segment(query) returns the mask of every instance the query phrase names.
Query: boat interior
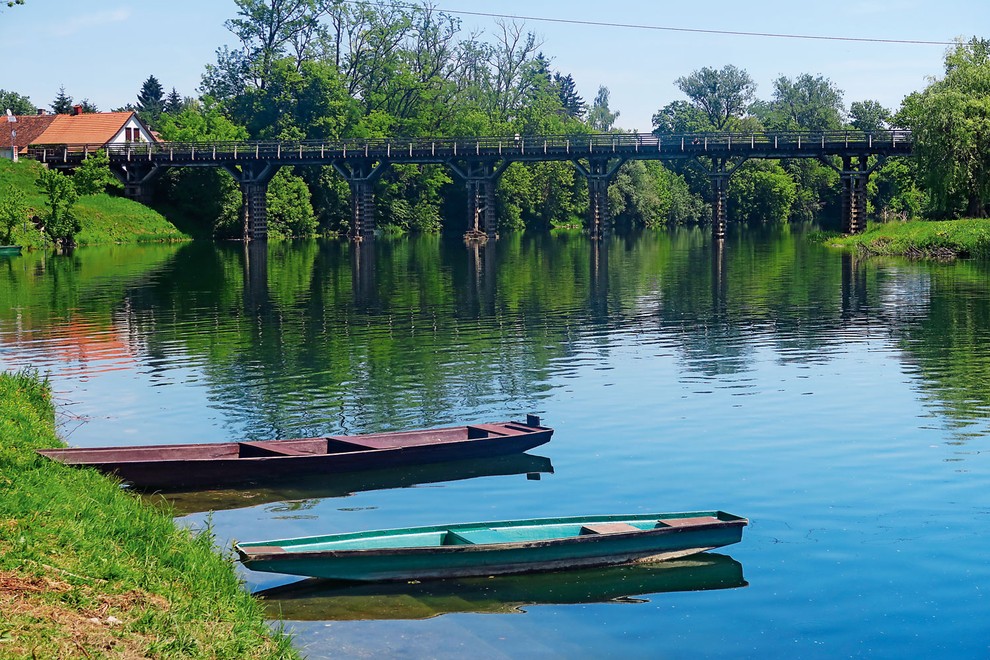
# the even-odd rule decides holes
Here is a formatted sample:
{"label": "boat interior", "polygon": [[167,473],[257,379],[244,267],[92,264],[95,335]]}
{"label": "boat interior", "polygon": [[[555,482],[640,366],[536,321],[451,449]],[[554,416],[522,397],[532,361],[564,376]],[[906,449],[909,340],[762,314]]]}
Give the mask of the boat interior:
{"label": "boat interior", "polygon": [[[297,551],[316,552],[332,550],[411,548],[421,548],[462,545],[480,545],[558,540],[584,536],[637,533],[664,528],[699,526],[739,518],[720,512],[710,514],[664,518],[613,520],[599,522],[587,521],[563,522],[555,524],[518,525],[465,527],[455,526],[451,529],[411,530],[407,533],[390,533],[372,536],[346,534],[343,538],[301,539],[297,541],[265,542],[263,552]],[[243,543],[244,549],[250,552],[259,552],[263,550]]]}
{"label": "boat interior", "polygon": [[39,453],[68,464],[115,463],[178,460],[205,460],[326,455],[447,443],[493,437],[502,437],[532,433],[534,428],[512,422],[503,424],[480,424],[448,428],[349,436],[316,437],[282,440],[246,441],[240,442],[122,447],[59,449],[43,450]]}

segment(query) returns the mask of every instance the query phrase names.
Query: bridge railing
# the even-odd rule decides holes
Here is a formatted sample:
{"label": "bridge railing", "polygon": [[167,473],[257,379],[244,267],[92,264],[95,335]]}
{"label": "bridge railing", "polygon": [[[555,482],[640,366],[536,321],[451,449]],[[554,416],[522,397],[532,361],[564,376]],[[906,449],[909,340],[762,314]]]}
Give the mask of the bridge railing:
{"label": "bridge railing", "polygon": [[577,158],[612,153],[629,155],[650,151],[672,154],[681,153],[693,155],[758,152],[779,154],[860,149],[868,151],[881,149],[909,152],[912,144],[910,132],[901,130],[863,132],[850,130],[817,132],[699,133],[664,135],[625,133],[481,137],[424,138],[378,138],[331,141],[306,140],[301,141],[177,142],[134,142],[108,145],[88,144],[36,145],[28,149],[31,155],[44,162],[74,164],[100,149],[105,150],[113,161],[145,160],[166,163],[170,161],[193,162],[224,162],[242,160],[278,160],[286,163],[318,160],[363,158],[437,162],[451,158],[479,156],[537,160],[544,156]]}

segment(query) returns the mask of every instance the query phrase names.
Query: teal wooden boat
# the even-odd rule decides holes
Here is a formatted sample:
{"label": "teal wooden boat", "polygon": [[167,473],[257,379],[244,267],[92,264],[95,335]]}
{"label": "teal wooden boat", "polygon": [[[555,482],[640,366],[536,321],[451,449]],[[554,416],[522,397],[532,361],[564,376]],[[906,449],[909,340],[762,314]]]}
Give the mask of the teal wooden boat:
{"label": "teal wooden boat", "polygon": [[591,516],[457,524],[337,534],[304,538],[235,543],[234,547],[244,565],[252,570],[338,580],[383,581],[496,575],[660,561],[686,556],[739,542],[747,519],[720,511],[679,513]]}
{"label": "teal wooden boat", "polygon": [[20,245],[0,245],[0,256],[16,256],[21,254],[22,248]]}

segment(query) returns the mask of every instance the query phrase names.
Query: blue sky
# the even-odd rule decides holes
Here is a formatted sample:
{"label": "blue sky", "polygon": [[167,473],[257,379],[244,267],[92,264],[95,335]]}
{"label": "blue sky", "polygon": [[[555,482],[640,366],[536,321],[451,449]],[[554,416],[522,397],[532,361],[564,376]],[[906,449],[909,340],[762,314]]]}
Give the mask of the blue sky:
{"label": "blue sky", "polygon": [[[810,40],[720,35],[552,23],[526,20],[527,29],[537,34],[555,69],[572,74],[585,101],[592,100],[600,84],[610,88],[612,109],[621,111],[617,124],[626,129],[651,130],[650,116],[660,107],[682,97],[673,80],[703,66],[719,67],[730,63],[747,70],[758,85],[757,96],[769,99],[776,76],[825,75],[844,91],[844,103],[872,98],[895,110],[905,95],[926,86],[928,77],[941,75],[945,46]],[[26,95],[39,107],[50,105],[61,85],[77,100],[87,98],[104,111],[133,102],[143,81],[153,73],[168,91],[174,86],[184,96],[196,95],[204,65],[214,61],[217,47],[236,42],[222,24],[237,13],[233,0],[176,0],[149,2],[114,0],[27,0],[24,6],[0,9],[0,87]],[[990,36],[990,3],[985,0],[863,0],[847,3],[766,0],[689,2],[657,0],[570,0],[566,2],[550,0],[435,0],[439,9],[683,28],[905,40],[950,41],[955,37]],[[492,18],[462,16],[464,29],[493,34],[496,27]]]}

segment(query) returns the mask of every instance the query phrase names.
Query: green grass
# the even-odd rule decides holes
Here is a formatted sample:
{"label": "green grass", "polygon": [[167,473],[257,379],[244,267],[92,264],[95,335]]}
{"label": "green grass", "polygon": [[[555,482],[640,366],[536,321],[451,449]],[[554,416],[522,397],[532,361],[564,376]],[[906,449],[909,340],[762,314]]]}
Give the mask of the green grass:
{"label": "green grass", "polygon": [[196,535],[176,527],[168,513],[142,503],[112,480],[88,469],[74,469],[38,456],[34,449],[63,445],[56,435],[50,387],[32,374],[0,374],[0,612],[0,655],[7,657],[110,657],[297,658],[288,638],[265,625],[261,606],[240,586],[230,559],[219,556],[208,533]]}
{"label": "green grass", "polygon": [[828,239],[828,244],[846,247],[856,247],[870,254],[879,255],[900,255],[923,258],[990,257],[990,219],[962,219],[946,221],[913,221],[870,224],[865,233]]}
{"label": "green grass", "polygon": [[[76,238],[79,245],[189,240],[189,235],[180,231],[161,214],[137,202],[107,194],[81,196],[73,208],[83,228]],[[0,159],[0,195],[4,189],[17,188],[25,194],[27,204],[30,209],[29,215],[43,215],[46,200],[34,183],[43,165],[30,159],[22,159],[16,164],[11,161]],[[46,238],[28,221],[14,231],[14,243],[31,248],[45,248]]]}

